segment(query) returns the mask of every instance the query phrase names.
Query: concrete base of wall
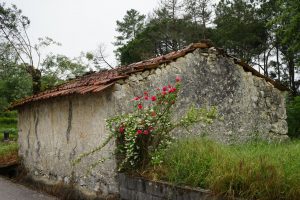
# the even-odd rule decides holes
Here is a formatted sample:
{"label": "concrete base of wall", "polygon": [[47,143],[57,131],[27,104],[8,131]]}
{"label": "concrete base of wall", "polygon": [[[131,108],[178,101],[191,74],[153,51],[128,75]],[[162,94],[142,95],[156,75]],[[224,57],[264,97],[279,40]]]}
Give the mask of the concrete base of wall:
{"label": "concrete base of wall", "polygon": [[119,174],[120,194],[120,199],[123,200],[168,200],[166,199],[175,200],[209,200],[213,199],[218,200],[224,199],[219,197],[214,196],[210,191],[198,188],[182,187],[172,185],[168,183],[159,181],[153,181],[147,180],[143,178],[135,177],[128,176],[123,173]]}

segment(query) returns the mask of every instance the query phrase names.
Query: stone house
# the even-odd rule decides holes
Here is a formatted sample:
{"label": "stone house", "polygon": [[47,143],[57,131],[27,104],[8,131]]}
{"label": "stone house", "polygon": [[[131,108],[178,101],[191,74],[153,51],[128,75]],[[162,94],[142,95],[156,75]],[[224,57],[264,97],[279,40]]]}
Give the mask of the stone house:
{"label": "stone house", "polygon": [[[210,126],[198,124],[193,128],[195,135],[205,134],[210,137],[221,142],[244,141],[258,135],[267,139],[277,139],[281,140],[287,138],[287,129],[285,105],[285,95],[286,88],[269,78],[265,77],[251,67],[239,60],[205,43],[196,43],[189,46],[184,49],[159,57],[106,71],[88,74],[70,81],[55,88],[27,98],[14,103],[12,107],[18,110],[19,116],[19,153],[23,158],[24,165],[34,178],[69,183],[72,172],[75,184],[82,190],[99,192],[103,194],[118,193],[118,184],[116,178],[116,163],[114,158],[107,160],[96,168],[88,176],[85,169],[102,156],[109,155],[115,147],[114,142],[110,143],[103,151],[85,159],[75,168],[71,168],[71,161],[82,153],[90,150],[103,142],[108,134],[105,128],[105,119],[117,114],[131,111],[130,100],[136,95],[147,89],[167,84],[174,81],[177,75],[181,76],[183,87],[176,105],[176,117],[182,115],[191,103],[200,106],[212,105],[217,106],[218,112],[221,117]],[[178,132],[179,137],[182,132]]]}

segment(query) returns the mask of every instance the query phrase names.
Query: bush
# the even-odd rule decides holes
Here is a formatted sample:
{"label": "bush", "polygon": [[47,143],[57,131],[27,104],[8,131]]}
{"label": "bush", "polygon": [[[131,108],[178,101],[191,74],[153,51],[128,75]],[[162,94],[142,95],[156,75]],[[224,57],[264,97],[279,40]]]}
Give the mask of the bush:
{"label": "bush", "polygon": [[0,118],[0,124],[7,124],[12,125],[13,124],[17,124],[17,119],[15,118],[1,117]]}
{"label": "bush", "polygon": [[246,144],[229,146],[218,144],[207,139],[192,138],[174,143],[168,150],[161,169],[157,171],[159,178],[165,180],[181,185],[188,185],[198,187],[208,188],[217,194],[224,195],[231,198],[240,197],[247,199],[299,199],[300,193],[300,141],[294,141],[287,143],[280,144],[274,143],[270,144],[263,142],[254,142]]}
{"label": "bush", "polygon": [[17,118],[17,112],[15,111],[12,111],[8,112],[0,112],[0,118],[4,117],[9,118]]}
{"label": "bush", "polygon": [[0,166],[3,165],[7,164],[11,162],[16,162],[18,159],[18,144],[16,142],[6,143],[1,143],[0,141]]}
{"label": "bush", "polygon": [[297,97],[294,97],[290,100],[287,101],[287,113],[288,131],[288,135],[293,138],[300,138],[300,96],[295,96]]}

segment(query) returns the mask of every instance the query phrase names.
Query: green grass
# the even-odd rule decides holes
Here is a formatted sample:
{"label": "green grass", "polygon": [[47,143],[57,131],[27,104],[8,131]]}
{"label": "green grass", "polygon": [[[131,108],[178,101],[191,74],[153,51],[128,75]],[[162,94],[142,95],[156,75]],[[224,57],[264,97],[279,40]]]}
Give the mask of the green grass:
{"label": "green grass", "polygon": [[[18,150],[17,137],[18,139],[17,132],[17,116],[16,112],[0,112],[0,166],[3,165],[10,164],[8,163],[15,162],[18,158]],[[9,133],[10,142],[3,142],[3,132],[8,130],[10,134]]]}
{"label": "green grass", "polygon": [[0,145],[0,157],[3,157],[7,155],[15,152],[18,151],[18,144],[16,142],[6,143],[1,142]]}
{"label": "green grass", "polygon": [[279,144],[277,143],[254,142],[242,145],[228,146],[224,145],[202,138],[191,138],[193,139],[183,140],[176,143],[170,148],[166,154],[163,166],[157,172],[160,179],[169,181],[179,185],[187,185],[211,189],[214,193],[227,196],[229,198],[240,197],[248,199],[300,199],[300,141],[293,141]]}
{"label": "green grass", "polygon": [[13,141],[8,143],[0,142],[0,166],[6,165],[12,163],[16,163],[14,162],[18,161],[18,146],[17,142]]}

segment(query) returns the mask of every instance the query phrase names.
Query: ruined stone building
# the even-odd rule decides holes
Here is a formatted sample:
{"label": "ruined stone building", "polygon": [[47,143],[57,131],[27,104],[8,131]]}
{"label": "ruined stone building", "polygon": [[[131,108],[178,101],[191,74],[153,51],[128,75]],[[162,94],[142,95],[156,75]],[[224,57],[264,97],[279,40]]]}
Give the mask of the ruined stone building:
{"label": "ruined stone building", "polygon": [[102,156],[111,153],[115,147],[114,142],[110,143],[103,151],[85,159],[77,167],[72,168],[70,162],[79,155],[97,146],[106,139],[108,132],[105,127],[105,119],[123,112],[127,112],[131,109],[129,101],[136,95],[140,95],[143,90],[150,90],[154,87],[162,86],[174,81],[177,75],[182,77],[182,87],[176,107],[176,117],[182,115],[191,103],[199,106],[216,105],[220,117],[210,126],[196,125],[193,132],[197,135],[205,134],[209,137],[221,142],[244,141],[258,135],[267,139],[287,139],[287,129],[284,92],[285,88],[269,78],[265,77],[249,66],[241,61],[232,57],[205,43],[197,43],[189,46],[184,49],[159,57],[106,71],[88,74],[70,81],[55,88],[16,102],[13,106],[19,113],[18,127],[19,131],[19,153],[23,158],[24,165],[33,177],[38,178],[69,183],[73,170],[75,183],[80,189],[104,193],[118,193],[118,184],[116,178],[117,173],[115,159],[108,160],[94,169],[90,175],[86,175],[86,169],[95,160]]}

